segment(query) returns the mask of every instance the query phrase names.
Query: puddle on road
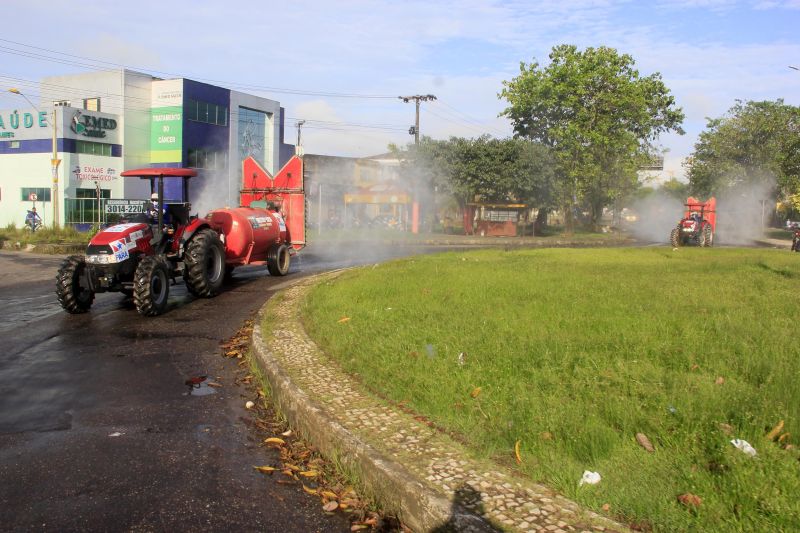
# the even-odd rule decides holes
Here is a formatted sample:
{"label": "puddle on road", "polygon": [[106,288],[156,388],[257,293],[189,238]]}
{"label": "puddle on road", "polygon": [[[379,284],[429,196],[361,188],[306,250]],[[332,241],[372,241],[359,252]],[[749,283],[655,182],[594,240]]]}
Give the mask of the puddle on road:
{"label": "puddle on road", "polygon": [[217,393],[215,389],[207,380],[207,376],[196,376],[198,377],[193,377],[185,381],[185,383],[190,389],[190,394],[193,396],[204,396]]}

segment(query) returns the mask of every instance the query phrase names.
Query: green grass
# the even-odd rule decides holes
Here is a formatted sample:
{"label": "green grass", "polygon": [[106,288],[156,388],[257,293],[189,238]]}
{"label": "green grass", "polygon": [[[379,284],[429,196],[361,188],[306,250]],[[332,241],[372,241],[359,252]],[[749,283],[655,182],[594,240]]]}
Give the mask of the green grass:
{"label": "green grass", "polygon": [[[796,340],[800,266],[794,253],[762,249],[627,249],[484,251],[418,257],[350,272],[313,289],[302,312],[311,336],[348,370],[395,401],[402,401],[463,438],[477,455],[494,458],[598,511],[607,502],[614,518],[664,531],[800,531],[800,467],[797,454],[765,439],[765,433],[782,419],[790,435],[800,435],[800,352]],[[729,444],[732,438],[746,439],[759,451],[756,458],[747,456]],[[675,498],[687,491],[703,498],[697,510],[685,509]],[[577,487],[583,470],[599,471],[603,478],[600,485]],[[650,455],[635,443],[635,433],[645,433],[657,449]],[[512,447],[520,439],[523,463],[515,465]],[[731,425],[734,433],[727,436],[719,424]],[[460,352],[466,353],[464,366],[457,363]],[[482,388],[476,399],[469,395],[477,386]]]}
{"label": "green grass", "polygon": [[792,241],[793,236],[793,232],[790,231],[783,228],[769,228],[764,231],[765,237],[773,239]]}

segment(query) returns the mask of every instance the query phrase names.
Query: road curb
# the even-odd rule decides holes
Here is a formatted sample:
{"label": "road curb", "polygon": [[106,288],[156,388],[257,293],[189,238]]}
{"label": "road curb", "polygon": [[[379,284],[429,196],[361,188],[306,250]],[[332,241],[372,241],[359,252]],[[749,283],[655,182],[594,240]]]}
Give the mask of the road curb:
{"label": "road curb", "polygon": [[[286,283],[280,292],[263,306],[257,317],[252,336],[255,360],[263,372],[276,408],[296,430],[316,446],[323,455],[339,463],[343,471],[355,473],[364,494],[373,496],[378,505],[388,512],[395,514],[414,531],[510,531],[567,533],[571,531],[627,531],[626,527],[582,507],[552,490],[486,458],[477,458],[445,432],[367,391],[359,381],[343,371],[338,363],[325,355],[307,334],[299,312],[308,290],[316,283],[333,283],[342,272],[338,270]],[[268,329],[262,331],[262,321]]]}
{"label": "road curb", "polygon": [[325,409],[304,391],[298,387],[280,365],[265,343],[261,328],[266,309],[266,304],[259,312],[253,328],[252,344],[257,361],[270,386],[272,402],[289,423],[311,441],[324,456],[337,458],[348,465],[357,469],[360,479],[372,493],[379,495],[381,505],[388,511],[396,514],[401,521],[415,531],[431,531],[437,528],[448,527],[455,531],[478,532],[498,531],[479,516],[453,509],[452,503],[444,496],[426,487],[401,464],[388,458],[346,429],[325,413]]}

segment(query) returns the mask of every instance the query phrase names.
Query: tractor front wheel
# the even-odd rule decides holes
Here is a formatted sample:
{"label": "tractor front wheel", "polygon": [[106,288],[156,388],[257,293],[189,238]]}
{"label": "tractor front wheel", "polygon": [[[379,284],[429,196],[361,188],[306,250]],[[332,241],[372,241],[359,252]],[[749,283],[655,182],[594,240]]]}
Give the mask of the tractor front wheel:
{"label": "tractor front wheel", "polygon": [[713,234],[712,229],[710,224],[708,224],[703,227],[702,231],[701,240],[701,246],[708,247],[712,246],[713,242]]}
{"label": "tractor front wheel", "polygon": [[267,255],[267,265],[269,273],[273,276],[284,276],[289,272],[291,258],[288,247],[283,244],[273,244],[269,249]]}
{"label": "tractor front wheel", "polygon": [[674,249],[680,246],[681,242],[681,238],[680,231],[678,228],[674,228],[671,232],[670,237],[670,243]]}
{"label": "tractor front wheel", "polygon": [[225,255],[223,246],[217,233],[211,229],[206,228],[199,231],[190,241],[187,246],[184,261],[185,266],[184,279],[189,292],[196,296],[208,298],[215,296],[220,292],[226,274]]}
{"label": "tractor front wheel", "polygon": [[137,310],[142,316],[155,316],[160,314],[166,309],[169,293],[169,271],[164,259],[159,256],[148,256],[141,260],[135,272],[133,300]]}
{"label": "tractor front wheel", "polygon": [[800,252],[800,239],[796,235],[793,239],[791,251],[798,252]]}
{"label": "tractor front wheel", "polygon": [[58,271],[56,279],[56,293],[60,304],[68,313],[75,314],[85,313],[90,309],[95,297],[95,293],[90,289],[81,285],[81,279],[85,276],[86,266],[85,256],[74,255],[66,258],[62,263]]}

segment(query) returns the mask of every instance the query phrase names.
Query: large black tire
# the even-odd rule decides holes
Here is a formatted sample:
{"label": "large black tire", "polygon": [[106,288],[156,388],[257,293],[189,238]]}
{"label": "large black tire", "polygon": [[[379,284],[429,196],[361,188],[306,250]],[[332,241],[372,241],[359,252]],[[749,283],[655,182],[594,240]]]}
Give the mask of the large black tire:
{"label": "large black tire", "polygon": [[283,244],[273,244],[269,249],[267,255],[267,265],[269,273],[273,276],[284,276],[289,272],[291,258],[288,247]]}
{"label": "large black tire", "polygon": [[137,311],[144,316],[155,316],[161,314],[165,309],[168,302],[170,278],[168,268],[163,258],[159,256],[147,256],[141,260],[136,270],[134,278],[134,291],[133,298]]}
{"label": "large black tire", "polygon": [[712,229],[710,224],[706,224],[702,229],[701,242],[701,246],[708,247],[712,246],[713,242],[713,234]]}
{"label": "large black tire", "polygon": [[795,236],[793,239],[792,246],[791,250],[795,252],[800,252],[800,238],[799,238]]}
{"label": "large black tire", "polygon": [[670,243],[674,249],[680,246],[681,242],[681,238],[680,231],[678,228],[674,228],[671,232],[670,237]]}
{"label": "large black tire", "polygon": [[224,248],[217,233],[208,227],[197,232],[187,244],[184,259],[185,269],[183,277],[189,292],[198,297],[210,298],[217,295],[220,291],[224,281],[226,269]]}
{"label": "large black tire", "polygon": [[81,279],[84,275],[86,268],[85,256],[72,255],[66,258],[62,263],[58,271],[56,278],[56,293],[59,301],[64,310],[72,314],[78,314],[87,312],[90,308],[95,298],[95,293],[87,287],[81,285]]}

